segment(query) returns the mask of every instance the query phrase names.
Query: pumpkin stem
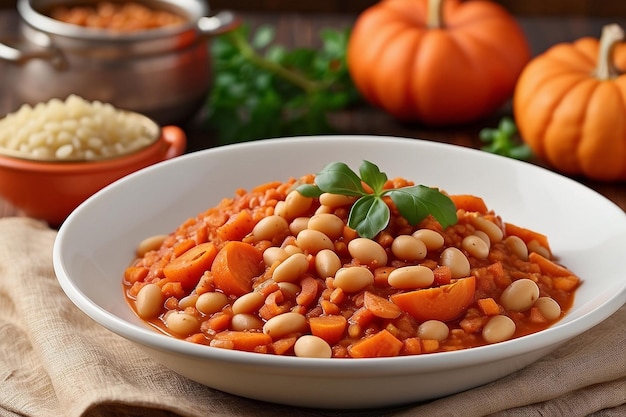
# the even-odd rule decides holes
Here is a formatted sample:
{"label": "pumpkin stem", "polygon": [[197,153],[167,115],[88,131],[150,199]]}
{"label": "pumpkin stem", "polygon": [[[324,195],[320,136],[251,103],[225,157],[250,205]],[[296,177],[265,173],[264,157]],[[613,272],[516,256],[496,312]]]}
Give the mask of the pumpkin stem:
{"label": "pumpkin stem", "polygon": [[624,30],[617,24],[609,24],[604,26],[601,34],[599,52],[597,66],[594,72],[594,76],[601,80],[607,80],[615,78],[620,75],[620,71],[613,65],[613,51],[616,45],[624,39]]}
{"label": "pumpkin stem", "polygon": [[440,29],[444,27],[443,16],[443,0],[428,0],[427,11],[427,16],[426,27],[429,29]]}

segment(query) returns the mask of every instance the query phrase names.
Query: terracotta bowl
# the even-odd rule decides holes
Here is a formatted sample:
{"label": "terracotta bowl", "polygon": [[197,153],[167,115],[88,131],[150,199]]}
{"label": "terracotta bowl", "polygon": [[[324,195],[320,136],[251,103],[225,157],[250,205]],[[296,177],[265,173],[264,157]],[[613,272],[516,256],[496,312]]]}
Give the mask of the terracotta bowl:
{"label": "terracotta bowl", "polygon": [[0,195],[27,216],[47,221],[52,226],[59,226],[73,210],[94,193],[117,180],[133,172],[156,163],[173,158],[182,154],[186,147],[186,134],[177,126],[166,126],[161,128],[159,137],[151,144],[132,153],[108,159],[82,162],[69,162],[39,161],[4,155],[0,155]]}

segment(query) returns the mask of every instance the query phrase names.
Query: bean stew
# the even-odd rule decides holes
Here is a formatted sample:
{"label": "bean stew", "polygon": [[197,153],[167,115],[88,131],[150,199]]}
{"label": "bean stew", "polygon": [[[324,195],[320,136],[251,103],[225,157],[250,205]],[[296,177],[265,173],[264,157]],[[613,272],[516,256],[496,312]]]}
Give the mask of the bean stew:
{"label": "bean stew", "polygon": [[[149,237],[138,244],[135,261],[124,271],[123,286],[127,301],[137,315],[158,330],[170,336],[213,347],[269,354],[326,358],[363,358],[426,354],[471,348],[500,342],[541,331],[562,318],[572,304],[580,279],[556,260],[545,235],[502,219],[477,195],[446,195],[456,207],[456,223],[445,228],[430,214],[413,226],[401,215],[391,198],[383,198],[390,212],[388,224],[371,239],[362,237],[347,224],[356,197],[332,193],[309,197],[295,189],[302,184],[315,184],[315,174],[264,184],[248,191],[242,189],[199,215],[188,219],[169,235]],[[415,185],[407,179],[396,178],[385,181],[384,189],[396,189]]]}

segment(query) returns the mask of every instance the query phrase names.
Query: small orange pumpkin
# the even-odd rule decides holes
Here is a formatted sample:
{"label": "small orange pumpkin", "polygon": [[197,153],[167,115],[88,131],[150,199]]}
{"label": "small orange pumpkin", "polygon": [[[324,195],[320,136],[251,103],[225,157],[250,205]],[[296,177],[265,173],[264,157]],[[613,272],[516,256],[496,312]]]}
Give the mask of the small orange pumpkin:
{"label": "small orange pumpkin", "polygon": [[626,72],[626,44],[622,43],[624,32],[618,25],[606,25],[603,30],[601,40],[587,36],[572,43],[561,43],[552,47],[531,61],[520,76],[514,95],[513,110],[520,135],[536,156],[566,174],[604,181],[626,180]]}
{"label": "small orange pumpkin", "polygon": [[350,37],[347,54],[348,67],[354,82],[364,98],[400,120],[420,122],[431,125],[447,125],[468,123],[490,115],[511,97],[519,74],[530,59],[530,51],[526,37],[515,19],[501,5],[485,0],[460,1],[456,0],[384,0],[367,9],[357,18]]}

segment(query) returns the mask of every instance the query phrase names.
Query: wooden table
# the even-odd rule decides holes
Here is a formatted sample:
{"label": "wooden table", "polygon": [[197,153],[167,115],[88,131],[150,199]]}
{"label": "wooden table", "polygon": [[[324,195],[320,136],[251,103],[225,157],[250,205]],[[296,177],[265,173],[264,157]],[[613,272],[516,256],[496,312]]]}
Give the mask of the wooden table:
{"label": "wooden table", "polygon": [[[481,146],[477,133],[484,127],[495,127],[503,114],[510,114],[510,105],[505,105],[499,113],[484,121],[458,128],[438,129],[429,129],[423,126],[399,123],[381,111],[364,104],[339,113],[333,116],[333,121],[340,133],[382,135],[418,138],[476,148]],[[296,46],[316,46],[319,41],[318,34],[321,29],[330,27],[335,28],[349,27],[354,21],[356,16],[352,14],[279,13],[239,12],[244,21],[254,27],[268,22],[277,28],[277,42],[289,47]],[[575,40],[583,36],[599,36],[602,25],[609,23],[618,23],[626,28],[626,16],[610,18],[574,16],[562,17],[520,16],[519,21],[525,31],[530,42],[533,54],[541,53],[555,43]],[[604,183],[582,179],[578,180],[605,196],[626,211],[626,183]],[[17,109],[20,104],[13,96],[11,86],[4,75],[9,64],[0,62],[0,116]],[[189,152],[213,146],[211,135],[194,120],[183,126],[189,136]],[[0,38],[17,35],[19,18],[13,9],[0,10]],[[4,201],[0,200],[0,216],[20,215],[19,211]]]}

